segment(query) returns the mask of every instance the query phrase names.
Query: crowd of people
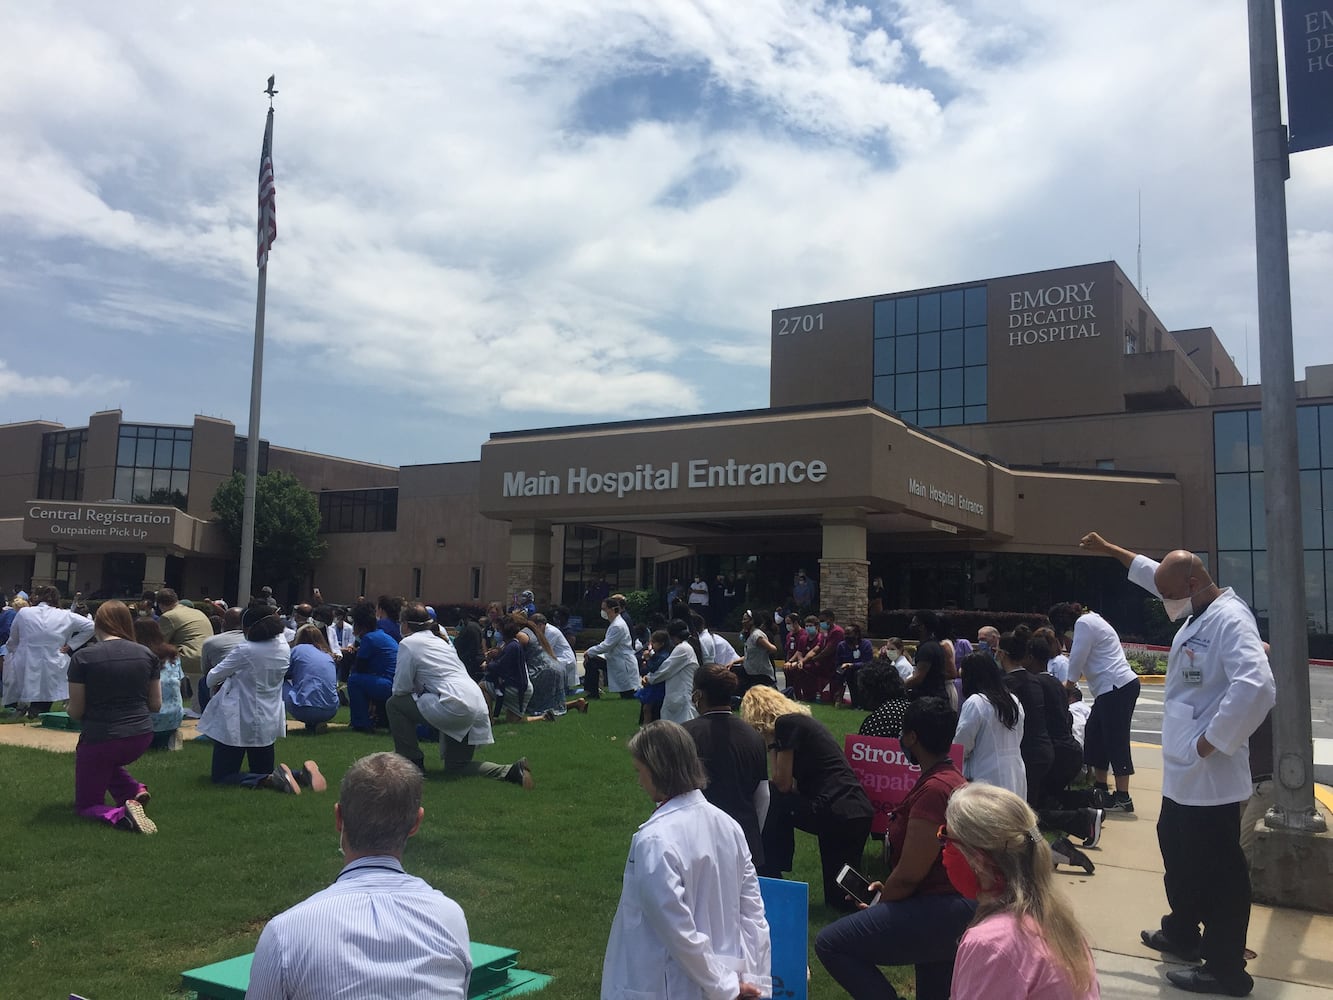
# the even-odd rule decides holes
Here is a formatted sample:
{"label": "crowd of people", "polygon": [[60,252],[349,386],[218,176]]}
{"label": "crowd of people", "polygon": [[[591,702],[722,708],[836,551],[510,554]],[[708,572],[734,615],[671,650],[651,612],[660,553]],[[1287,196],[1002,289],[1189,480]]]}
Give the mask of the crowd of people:
{"label": "crowd of people", "polygon": [[[63,609],[54,587],[17,598],[0,618],[4,705],[38,715],[61,701],[82,727],[74,760],[77,814],[131,832],[154,834],[150,790],[128,770],[150,749],[180,747],[183,716],[198,713],[198,739],[210,741],[212,782],[295,795],[328,787],[314,759],[292,768],[275,754],[290,720],[318,737],[345,703],[354,731],[389,730],[393,751],[362,758],[343,777],[334,816],[347,865],[334,885],[270,922],[255,955],[252,996],[318,996],[343,961],[321,937],[301,932],[311,919],[355,926],[371,895],[393,889],[389,927],[405,929],[425,920],[429,934],[399,934],[363,973],[387,990],[408,974],[433,983],[433,995],[458,996],[469,972],[466,921],[458,905],[402,869],[402,848],[422,823],[423,741],[437,743],[445,774],[479,775],[533,789],[527,758],[500,764],[475,758],[494,739],[493,726],[553,722],[609,693],[638,701],[640,727],[627,746],[639,783],[655,810],[633,838],[603,969],[602,996],[745,997],[765,995],[772,948],[757,880],[793,871],[797,830],[815,836],[824,906],[843,914],[820,930],[814,951],[831,976],[854,998],[896,997],[882,966],[912,965],[918,997],[1097,997],[1097,978],[1087,940],[1051,879],[1060,863],[1094,869],[1084,849],[1098,844],[1108,811],[1133,812],[1129,726],[1140,687],[1110,623],[1075,603],[1049,609],[1050,628],[978,629],[975,640],[947,636],[939,614],[922,609],[911,620],[914,644],[893,636],[878,647],[828,609],[806,617],[744,608],[737,644],[710,629],[706,586],[682,588],[666,613],[631,622],[625,596],[607,592],[599,601],[606,634],[578,659],[562,608],[540,615],[529,591],[448,633],[430,606],[386,595],[341,609],[316,598],[282,615],[268,592],[241,608],[194,606],[164,587],[137,604],[104,600],[91,618]],[[1184,990],[1246,995],[1253,983],[1243,970],[1248,878],[1240,842],[1240,805],[1250,796],[1245,743],[1272,705],[1272,680],[1247,608],[1214,584],[1192,553],[1171,553],[1159,564],[1093,535],[1083,547],[1121,560],[1131,579],[1189,621],[1172,652],[1164,740],[1164,803],[1158,828],[1171,912],[1143,943],[1204,964],[1168,977]],[[849,896],[842,874],[863,864],[875,809],[833,734],[810,710],[818,702],[863,710],[862,735],[894,738],[919,775],[889,819],[881,846],[888,875],[870,885],[871,901]],[[1200,669],[1199,656],[1237,660]]]}

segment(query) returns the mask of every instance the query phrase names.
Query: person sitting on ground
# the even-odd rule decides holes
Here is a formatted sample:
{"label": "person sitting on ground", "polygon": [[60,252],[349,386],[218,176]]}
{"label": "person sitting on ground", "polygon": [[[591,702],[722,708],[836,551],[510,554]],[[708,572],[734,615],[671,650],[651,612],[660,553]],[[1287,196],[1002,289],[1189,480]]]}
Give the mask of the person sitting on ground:
{"label": "person sitting on ground", "polygon": [[[783,642],[784,674],[789,669],[799,666],[799,662],[808,648],[810,636],[803,625],[799,614],[793,612],[786,614],[783,625],[784,635]],[[790,686],[792,680],[788,679],[786,683]],[[817,631],[817,622],[815,626]]]}
{"label": "person sitting on ground", "polygon": [[818,679],[810,665],[813,658],[818,651],[821,640],[817,615],[807,615],[803,622],[802,629],[803,639],[796,640],[797,652],[789,657],[784,666],[784,674],[792,693],[791,697],[798,701],[817,701],[818,689],[814,687]]}
{"label": "person sitting on ground", "polygon": [[[640,671],[643,678],[661,668],[668,658],[672,645],[668,632],[664,628],[651,632],[648,648],[642,653],[643,661]],[[641,703],[639,724],[643,725],[660,718],[662,704],[665,699],[666,689],[666,682],[644,683],[636,693],[636,697]]]}
{"label": "person sitting on ground", "polygon": [[913,674],[904,680],[910,697],[944,697],[954,704],[958,699],[950,695],[950,682],[956,674],[951,670],[948,656],[940,641],[943,627],[938,614],[930,610],[921,610],[914,615],[911,624],[918,637]]}
{"label": "person sitting on ground", "polygon": [[773,688],[756,687],[747,692],[741,703],[741,717],[761,734],[770,750],[770,807],[763,827],[764,863],[761,875],[778,878],[793,867],[796,828],[818,836],[825,905],[841,910],[849,908],[842,889],[835,882],[842,864],[859,867],[873,817],[873,806],[844,756],[841,745],[824,725],[811,717],[810,708],[786,697]]}
{"label": "person sitting on ground", "polygon": [[674,619],[666,626],[670,651],[665,661],[654,671],[644,676],[643,685],[665,684],[665,693],[660,711],[662,719],[680,724],[686,723],[697,716],[692,699],[694,674],[700,665],[699,639],[692,635],[688,623],[681,619]]}
{"label": "person sitting on ground", "polygon": [[837,647],[834,658],[836,665],[833,685],[834,705],[844,702],[842,690],[845,685],[847,696],[847,703],[856,708],[863,708],[858,696],[858,674],[861,668],[871,663],[873,659],[873,646],[869,639],[863,638],[861,628],[855,624],[850,624],[845,631],[845,638]]}
{"label": "person sitting on ground", "polygon": [[964,775],[970,781],[983,781],[1004,787],[1026,798],[1026,773],[1020,749],[1023,729],[1023,708],[1005,686],[999,665],[989,656],[974,653],[962,664],[963,702],[959,715],[956,740],[964,749]]}
{"label": "person sitting on ground", "polygon": [[560,629],[548,620],[547,616],[538,613],[529,617],[529,624],[536,632],[544,637],[563,673],[564,695],[577,698],[578,678],[577,657],[569,641]]}
{"label": "person sitting on ground", "polygon": [[387,705],[395,752],[424,772],[424,756],[420,747],[417,726],[428,725],[440,732],[440,752],[446,774],[477,775],[518,784],[530,790],[534,783],[526,756],[509,766],[473,760],[476,748],[494,743],[487,702],[480,686],[469,676],[454,646],[446,641],[420,601],[404,605],[400,624],[405,638],[399,646],[393,693]]}
{"label": "person sitting on ground", "polygon": [[[361,732],[373,733],[376,723],[387,726],[387,717],[380,712],[391,693],[398,648],[397,640],[390,631],[381,627],[374,610],[367,604],[356,605],[353,611],[353,628],[358,640],[355,657],[347,683],[351,729]],[[394,632],[398,632],[398,623],[394,621]],[[372,718],[372,705],[376,714]]]}
{"label": "person sitting on ground", "polygon": [[779,650],[768,634],[767,623],[773,620],[769,612],[761,611],[757,615],[747,609],[743,614],[741,622],[744,651],[741,657],[733,659],[730,664],[718,664],[729,667],[738,679],[737,693],[741,696],[753,686],[762,685],[776,687],[776,674],[773,661]]}
{"label": "person sitting on ground", "polygon": [[516,637],[522,628],[520,620],[512,616],[505,616],[501,623],[501,632],[504,638],[504,644],[495,656],[488,661],[481,685],[494,709],[494,714],[497,719],[503,714],[505,721],[519,723],[528,721],[527,706],[531,696],[531,682],[521,646]]}
{"label": "person sitting on ground", "polygon": [[695,743],[709,780],[703,791],[708,801],[735,819],[744,833],[754,864],[761,867],[764,858],[761,832],[770,797],[766,749],[762,736],[732,712],[732,700],[739,686],[735,673],[715,665],[695,670],[693,699],[700,715],[683,725]]}
{"label": "person sitting on ground", "polygon": [[771,939],[756,875],[741,829],[733,819],[708,802],[701,791],[708,779],[689,734],[680,726],[664,720],[642,727],[628,742],[639,782],[656,807],[632,838],[621,895],[605,953],[600,996],[606,1000],[634,997],[668,997],[674,1000],[761,997],[760,987],[747,977],[771,977]]}
{"label": "person sitting on ground", "polygon": [[1037,816],[1017,795],[997,787],[978,783],[960,788],[950,797],[941,834],[945,841],[943,860],[950,879],[963,896],[979,900],[975,918],[958,945],[952,981],[951,1000],[1098,1000],[1100,992],[1091,949],[1067,901],[1053,882],[1050,852],[1036,825]]}
{"label": "person sitting on ground", "polygon": [[163,588],[156,592],[156,602],[160,612],[158,619],[164,641],[176,647],[184,676],[189,679],[191,688],[197,691],[202,674],[201,665],[202,649],[205,642],[216,634],[210,618],[203,612],[180,601],[175,589]]}
{"label": "person sitting on ground", "polygon": [[461,907],[420,878],[406,874],[402,862],[408,840],[418,832],[424,817],[422,772],[397,755],[381,751],[358,760],[348,769],[341,782],[334,815],[345,865],[333,884],[271,919],[262,931],[254,954],[246,996],[250,1000],[322,1000],[331,996],[430,997],[442,1000],[466,1000],[472,968],[469,929]]}
{"label": "person sitting on ground", "polygon": [[165,641],[158,622],[150,617],[134,620],[135,640],[150,651],[158,658],[160,671],[161,703],[159,708],[151,713],[153,737],[150,749],[180,749],[181,743],[179,730],[184,714],[181,686],[183,675],[177,649]]}
{"label": "person sitting on ground", "polygon": [[[140,758],[154,740],[150,714],[162,708],[159,657],[136,641],[133,620],[128,608],[121,601],[109,600],[100,605],[93,622],[97,641],[79,648],[69,659],[67,713],[82,724],[75,756],[75,808],[78,815],[130,831],[146,834],[156,833],[156,824],[146,816],[143,806],[151,799],[146,785],[134,778],[125,767]],[[108,791],[115,805],[106,806]]]}
{"label": "person sitting on ground", "polygon": [[946,699],[927,697],[912,700],[904,718],[901,742],[903,752],[922,769],[919,777],[900,805],[889,816],[884,848],[891,869],[887,879],[870,884],[880,900],[825,927],[816,937],[815,952],[834,980],[853,997],[895,1000],[899,995],[878,967],[914,964],[917,1000],[948,1000],[958,939],[973,918],[976,904],[956,891],[944,867],[938,834],[950,797],[967,784],[949,757],[957,716]]}
{"label": "person sitting on ground", "polygon": [[892,664],[881,661],[872,664],[861,671],[859,688],[863,706],[871,710],[858,729],[858,735],[892,738],[900,738],[902,722],[907,708],[910,703],[900,673]]}
{"label": "person sitting on ground", "polygon": [[584,713],[587,709],[587,701],[581,697],[567,701],[565,695],[565,670],[556,658],[554,650],[546,636],[544,626],[532,622],[519,612],[514,612],[513,617],[520,627],[515,636],[522,650],[531,688],[531,693],[525,711],[534,718],[550,721],[566,713],[572,707]]}
{"label": "person sitting on ground", "polygon": [[327,724],[336,714],[339,708],[337,685],[337,668],[327,643],[326,629],[315,623],[308,623],[297,630],[289,658],[290,666],[283,685],[283,699],[286,710],[293,719],[304,724],[307,732],[319,733],[327,730]]}
{"label": "person sitting on ground", "polygon": [[901,679],[905,682],[915,674],[915,668],[911,660],[907,655],[906,644],[903,640],[897,637],[889,637],[878,652],[876,658],[892,664],[898,672]]}
{"label": "person sitting on ground", "polygon": [[[275,741],[285,735],[286,723],[282,697],[283,680],[290,666],[290,649],[282,637],[283,625],[275,607],[257,600],[243,613],[242,625],[246,637],[202,680],[213,692],[197,729],[213,742],[211,777],[213,784],[233,784],[253,789],[262,787],[289,794],[300,794],[302,787],[323,792],[327,784],[314,760],[306,760],[301,770],[294,772],[286,763],[276,764]],[[241,771],[242,760],[248,761],[249,771]]]}

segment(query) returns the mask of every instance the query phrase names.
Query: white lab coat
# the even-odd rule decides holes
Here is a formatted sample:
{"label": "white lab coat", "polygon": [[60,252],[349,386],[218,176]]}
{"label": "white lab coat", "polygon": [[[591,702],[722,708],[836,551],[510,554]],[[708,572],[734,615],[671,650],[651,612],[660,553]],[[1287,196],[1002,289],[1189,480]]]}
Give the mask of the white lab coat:
{"label": "white lab coat", "polygon": [[604,641],[588,649],[586,655],[602,656],[607,662],[608,688],[613,692],[635,691],[640,685],[637,659],[634,652],[628,625],[622,615],[618,615],[609,623]]}
{"label": "white lab coat", "polygon": [[342,648],[351,645],[354,639],[353,627],[348,621],[341,626],[342,634],[339,634],[339,627],[336,623],[326,627],[326,637],[330,645],[335,661],[340,661],[342,656]]}
{"label": "white lab coat", "polygon": [[283,679],[290,665],[290,647],[280,636],[260,642],[245,641],[236,646],[206,676],[204,682],[211,688],[221,683],[221,690],[212,696],[199,722],[198,732],[217,742],[231,747],[267,747],[286,734],[286,716],[282,693]]}
{"label": "white lab coat", "polygon": [[[1168,659],[1162,730],[1163,773],[1162,794],[1180,805],[1213,806],[1247,801],[1254,790],[1249,767],[1248,739],[1275,704],[1275,682],[1251,611],[1231,588],[1225,588],[1199,616],[1191,616],[1176,633]],[[1159,596],[1153,580],[1158,563],[1142,555],[1135,557],[1129,571],[1130,581]],[[1206,758],[1199,758],[1196,741],[1202,734],[1217,750]]]}
{"label": "white lab coat", "polygon": [[964,748],[964,776],[970,781],[984,782],[1005,788],[1026,799],[1027,795],[1026,772],[1020,749],[1023,731],[1023,708],[1016,698],[1010,695],[1018,709],[1019,723],[1012,729],[1005,728],[994,707],[984,695],[974,693],[964,701],[960,709],[958,725],[954,741]]}
{"label": "white lab coat", "polygon": [[1080,616],[1075,623],[1070,649],[1067,680],[1076,683],[1083,677],[1087,676],[1089,689],[1095,699],[1134,680],[1136,676],[1126,658],[1118,635],[1106,620],[1093,611]]}
{"label": "white lab coat", "polygon": [[1051,658],[1048,662],[1047,671],[1063,684],[1069,680],[1070,662],[1069,657],[1062,653]]}
{"label": "white lab coat", "polygon": [[487,706],[481,687],[468,674],[453,646],[427,631],[404,635],[398,647],[397,663],[392,686],[393,694],[412,694],[423,718],[432,726],[453,739],[476,746],[494,743]]}
{"label": "white lab coat", "polygon": [[682,724],[696,718],[698,714],[693,704],[694,675],[700,664],[693,648],[689,641],[677,643],[659,669],[647,675],[646,680],[650,683],[666,683],[665,694],[661,709],[661,719]]}
{"label": "white lab coat", "polygon": [[548,622],[544,629],[544,634],[554,653],[557,661],[564,670],[566,689],[572,690],[578,687],[578,680],[577,657],[572,647],[560,629]]}
{"label": "white lab coat", "polygon": [[76,650],[93,637],[94,621],[69,611],[45,604],[38,604],[19,609],[12,621],[4,668],[4,704],[58,701],[68,699],[68,674],[69,656],[59,650],[66,645]]}
{"label": "white lab coat", "polygon": [[770,936],[757,879],[742,830],[732,818],[707,802],[698,789],[666,801],[639,829],[632,840],[619,903],[604,958],[601,1000],[733,1000],[739,993],[739,973],[769,977],[771,968]]}

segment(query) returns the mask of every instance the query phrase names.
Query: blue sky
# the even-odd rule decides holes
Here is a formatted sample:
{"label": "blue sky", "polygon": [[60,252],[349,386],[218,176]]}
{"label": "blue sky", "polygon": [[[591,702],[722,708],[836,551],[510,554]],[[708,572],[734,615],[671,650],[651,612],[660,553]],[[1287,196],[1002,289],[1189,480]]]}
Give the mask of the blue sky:
{"label": "blue sky", "polygon": [[[1258,381],[1245,5],[1204,0],[1131,0],[1107,6],[1024,0],[1005,4],[908,0],[868,5],[754,0],[394,3],[332,3],[307,12],[251,3],[173,5],[31,4],[9,10],[0,44],[0,367],[0,422],[44,418],[78,426],[96,409],[120,407],[128,420],[186,424],[197,411],[246,425],[254,299],[255,184],[268,74],[278,74],[275,156],[279,234],[269,271],[263,435],[278,444],[394,464],[472,459],[490,431],[765,406],[770,309],[1111,258],[1135,274],[1136,200],[1142,194],[1145,285],[1155,310],[1171,328],[1213,325],[1241,368]],[[1333,151],[1298,154],[1289,187],[1296,367],[1333,362],[1326,330],[1333,292]]]}

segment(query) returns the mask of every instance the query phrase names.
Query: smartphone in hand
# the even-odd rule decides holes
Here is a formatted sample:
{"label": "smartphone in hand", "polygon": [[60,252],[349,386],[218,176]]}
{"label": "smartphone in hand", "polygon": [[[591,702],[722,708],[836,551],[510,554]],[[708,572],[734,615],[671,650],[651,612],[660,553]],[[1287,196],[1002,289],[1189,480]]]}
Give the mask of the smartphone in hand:
{"label": "smartphone in hand", "polygon": [[844,865],[838,874],[835,881],[853,899],[868,906],[876,904],[879,900],[880,896],[879,892],[872,892],[868,881],[858,872],[849,865]]}

